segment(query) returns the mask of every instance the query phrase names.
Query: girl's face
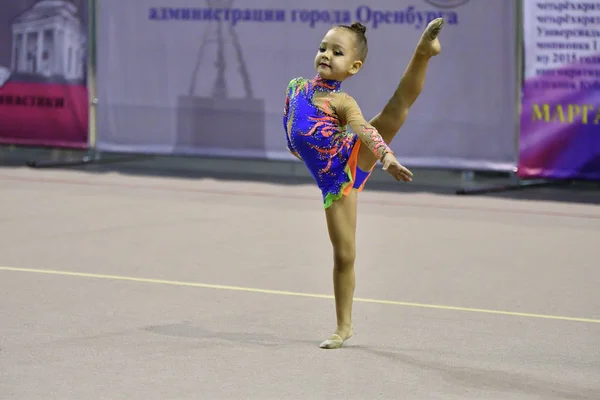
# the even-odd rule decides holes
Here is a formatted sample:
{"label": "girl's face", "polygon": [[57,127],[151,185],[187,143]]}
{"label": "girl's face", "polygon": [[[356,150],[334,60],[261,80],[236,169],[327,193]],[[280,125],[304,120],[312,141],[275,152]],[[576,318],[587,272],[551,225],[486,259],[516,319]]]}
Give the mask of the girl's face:
{"label": "girl's face", "polygon": [[342,81],[348,77],[358,72],[362,66],[362,62],[356,58],[354,33],[341,28],[332,28],[324,37],[315,58],[315,67],[321,78]]}

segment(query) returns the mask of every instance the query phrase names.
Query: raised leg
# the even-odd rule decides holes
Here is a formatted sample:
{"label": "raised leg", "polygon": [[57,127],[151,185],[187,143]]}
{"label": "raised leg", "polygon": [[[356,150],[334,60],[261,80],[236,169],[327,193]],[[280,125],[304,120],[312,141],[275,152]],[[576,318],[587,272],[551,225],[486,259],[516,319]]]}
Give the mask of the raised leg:
{"label": "raised leg", "polygon": [[[407,118],[409,110],[420,94],[424,86],[427,69],[430,59],[441,52],[441,46],[437,37],[445,21],[441,17],[430,22],[423,33],[408,65],[393,95],[380,113],[373,118],[370,122],[378,131],[386,143],[390,143]],[[365,146],[360,148],[358,167],[364,171],[369,171],[375,164],[377,160],[373,153]]]}
{"label": "raised leg", "polygon": [[353,189],[349,194],[334,202],[330,207],[325,210],[328,230],[333,249],[333,278],[337,324],[335,332],[329,339],[321,343],[320,348],[333,349],[341,347],[344,341],[352,337],[352,308],[355,285],[355,275],[354,266],[356,251],[355,241],[356,233],[357,190]]}

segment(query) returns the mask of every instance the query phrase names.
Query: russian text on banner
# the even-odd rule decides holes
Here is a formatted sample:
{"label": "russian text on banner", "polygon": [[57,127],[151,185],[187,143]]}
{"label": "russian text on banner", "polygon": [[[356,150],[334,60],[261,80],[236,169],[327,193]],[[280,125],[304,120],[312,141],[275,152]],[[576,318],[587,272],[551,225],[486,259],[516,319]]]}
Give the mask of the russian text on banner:
{"label": "russian text on banner", "polygon": [[519,150],[519,176],[529,178],[586,179],[600,180],[600,1],[567,1],[529,0],[524,2],[525,78],[523,93]]}
{"label": "russian text on banner", "polygon": [[88,100],[86,68],[87,50],[87,0],[64,1],[60,0],[0,0],[0,87],[0,144],[9,144],[77,148],[86,148],[88,143]]}

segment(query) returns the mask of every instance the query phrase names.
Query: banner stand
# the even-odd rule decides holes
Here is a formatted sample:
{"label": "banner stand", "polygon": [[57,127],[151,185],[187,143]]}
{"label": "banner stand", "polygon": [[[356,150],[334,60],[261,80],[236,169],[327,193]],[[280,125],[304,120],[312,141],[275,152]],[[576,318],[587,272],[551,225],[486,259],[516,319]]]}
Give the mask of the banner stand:
{"label": "banner stand", "polygon": [[[89,0],[89,16],[88,73],[89,123],[88,148],[83,156],[72,159],[62,160],[31,160],[26,164],[32,168],[51,168],[77,166],[137,161],[156,157],[156,155],[148,154],[135,154],[117,155],[113,153],[106,155],[102,154],[97,148],[96,115],[98,100],[96,96],[96,71],[97,61],[96,57],[97,31],[97,20],[98,0]],[[459,188],[455,194],[472,194],[517,189],[524,187],[539,186],[547,183],[536,180],[532,182],[519,182],[514,185],[507,185],[485,188]],[[522,27],[523,15],[522,6],[523,0],[516,0],[515,12],[518,29],[516,29],[517,53],[517,64],[522,68],[523,60],[523,36]],[[517,68],[517,81],[521,87],[521,69]],[[517,90],[518,96],[517,109],[520,109],[520,90]],[[516,142],[518,146],[518,114],[517,116]]]}
{"label": "banner stand", "polygon": [[457,190],[455,194],[460,195],[470,195],[503,192],[512,191],[535,187],[545,187],[550,186],[569,185],[573,182],[569,180],[556,180],[536,179],[534,180],[519,180],[517,183],[513,184],[490,186],[478,188],[462,188]]}
{"label": "banner stand", "polygon": [[85,154],[82,158],[67,160],[47,160],[39,161],[33,160],[26,163],[26,165],[32,168],[51,168],[70,167],[94,164],[101,164],[133,161],[154,157],[150,155],[133,155],[129,154],[121,157],[116,156],[107,158],[102,158],[100,153],[96,150],[96,106],[98,102],[96,95],[96,37],[97,15],[97,0],[89,0],[88,14],[89,18],[88,47],[87,79],[89,106],[89,118],[88,127],[89,131],[88,140],[88,146]]}
{"label": "banner stand", "polygon": [[[470,195],[519,190],[526,188],[565,184],[571,184],[571,181],[561,181],[544,179],[522,180],[517,177],[517,168],[515,168],[511,174],[511,178],[516,182],[511,184],[497,185],[488,186],[477,188],[461,188],[456,190],[455,194],[460,195]],[[523,11],[523,0],[516,0],[515,12],[516,30],[515,40],[516,40],[515,48],[517,53],[515,58],[517,66],[516,73],[517,87],[522,88],[524,81],[523,75],[524,73],[524,51],[523,34],[524,36],[523,25],[524,18]],[[522,101],[521,103],[522,90],[518,90],[514,105],[518,111],[516,118],[515,125],[515,140],[516,154],[518,154],[520,123],[520,117],[522,110]]]}

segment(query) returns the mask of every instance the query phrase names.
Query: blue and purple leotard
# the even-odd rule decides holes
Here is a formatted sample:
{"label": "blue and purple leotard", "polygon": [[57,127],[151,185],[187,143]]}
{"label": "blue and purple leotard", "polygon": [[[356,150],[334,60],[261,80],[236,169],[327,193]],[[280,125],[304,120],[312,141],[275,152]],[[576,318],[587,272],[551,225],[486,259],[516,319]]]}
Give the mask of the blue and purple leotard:
{"label": "blue and purple leotard", "polygon": [[[367,145],[380,161],[391,150],[374,127],[365,120],[357,104],[353,98],[341,90],[341,82],[323,79],[318,74],[314,79],[296,78],[291,80],[288,85],[286,94],[283,121],[286,134],[288,150],[303,160],[316,182],[322,193],[325,208],[330,207],[333,202],[348,194],[354,188],[361,192],[372,170],[363,172],[358,166],[358,154],[362,143]],[[347,130],[348,124],[354,132]]]}

